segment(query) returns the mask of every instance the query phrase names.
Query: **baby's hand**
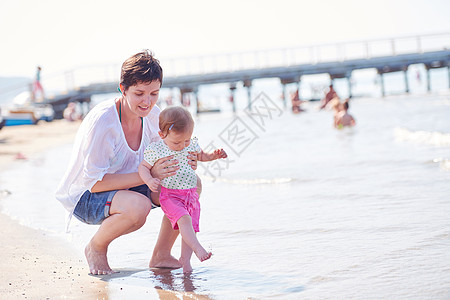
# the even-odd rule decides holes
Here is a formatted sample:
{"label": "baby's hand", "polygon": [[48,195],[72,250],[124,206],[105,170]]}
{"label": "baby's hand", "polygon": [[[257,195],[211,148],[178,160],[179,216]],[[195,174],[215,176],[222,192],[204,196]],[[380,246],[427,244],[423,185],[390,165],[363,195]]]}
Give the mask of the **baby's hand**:
{"label": "baby's hand", "polygon": [[160,184],[160,180],[157,178],[153,178],[146,183],[148,187],[149,187],[151,191],[156,192],[158,192],[158,188]]}
{"label": "baby's hand", "polygon": [[214,156],[217,158],[215,159],[223,158],[227,158],[227,156],[226,152],[222,149],[218,149],[214,150]]}
{"label": "baby's hand", "polygon": [[188,164],[191,165],[192,169],[195,170],[197,169],[197,162],[199,159],[199,152],[189,151],[189,155],[187,156],[188,160]]}

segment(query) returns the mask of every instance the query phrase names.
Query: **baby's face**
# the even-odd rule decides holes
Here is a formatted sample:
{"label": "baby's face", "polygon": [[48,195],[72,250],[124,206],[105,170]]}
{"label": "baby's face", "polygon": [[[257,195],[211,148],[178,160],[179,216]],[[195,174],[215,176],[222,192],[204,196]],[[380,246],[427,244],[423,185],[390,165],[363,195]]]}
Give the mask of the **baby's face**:
{"label": "baby's face", "polygon": [[193,128],[191,129],[181,133],[172,131],[169,131],[169,133],[164,140],[165,144],[169,147],[169,149],[176,151],[180,151],[184,149],[185,147],[189,146],[191,137],[193,132]]}

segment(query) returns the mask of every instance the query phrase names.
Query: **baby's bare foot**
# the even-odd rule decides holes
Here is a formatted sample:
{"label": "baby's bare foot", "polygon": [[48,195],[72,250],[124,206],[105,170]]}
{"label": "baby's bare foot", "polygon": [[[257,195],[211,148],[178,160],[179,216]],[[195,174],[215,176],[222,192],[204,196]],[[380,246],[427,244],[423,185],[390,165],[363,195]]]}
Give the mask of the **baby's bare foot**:
{"label": "baby's bare foot", "polygon": [[194,251],[194,252],[200,261],[202,262],[210,258],[211,258],[212,254],[211,252],[207,252],[204,248],[201,249],[197,251]]}
{"label": "baby's bare foot", "polygon": [[180,257],[180,262],[182,266],[183,270],[184,273],[188,273],[193,271],[193,269],[190,262],[190,259],[184,260],[181,258]]}

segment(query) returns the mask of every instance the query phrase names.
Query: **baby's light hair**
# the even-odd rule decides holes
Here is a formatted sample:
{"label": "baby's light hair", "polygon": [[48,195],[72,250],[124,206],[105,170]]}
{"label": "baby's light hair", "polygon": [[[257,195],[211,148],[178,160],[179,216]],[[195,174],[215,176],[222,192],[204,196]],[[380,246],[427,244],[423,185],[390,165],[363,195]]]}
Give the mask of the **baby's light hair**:
{"label": "baby's light hair", "polygon": [[178,133],[183,133],[190,129],[194,127],[194,121],[189,111],[182,107],[178,106],[173,106],[165,109],[160,113],[159,118],[159,127],[164,139],[168,135],[171,130]]}

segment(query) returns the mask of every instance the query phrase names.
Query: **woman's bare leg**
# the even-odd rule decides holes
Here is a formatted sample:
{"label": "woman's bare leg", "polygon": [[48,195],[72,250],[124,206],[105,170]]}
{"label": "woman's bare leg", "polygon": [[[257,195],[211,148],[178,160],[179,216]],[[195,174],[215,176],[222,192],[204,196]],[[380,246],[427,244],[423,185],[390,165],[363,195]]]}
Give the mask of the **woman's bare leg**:
{"label": "woman's bare leg", "polygon": [[173,230],[170,222],[166,216],[163,217],[159,234],[149,265],[150,268],[180,268],[181,266],[180,262],[176,258],[171,255],[171,250],[175,241],[176,241],[179,232],[177,230]]}
{"label": "woman's bare leg", "polygon": [[109,244],[118,237],[136,230],[142,227],[151,208],[151,204],[147,197],[135,192],[127,191],[118,191],[113,198],[110,209],[110,216],[104,220],[98,230],[84,250],[91,274],[98,275],[109,274],[113,273],[107,261],[107,252]]}

